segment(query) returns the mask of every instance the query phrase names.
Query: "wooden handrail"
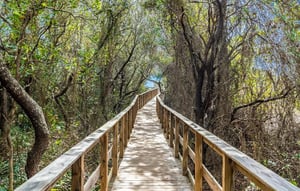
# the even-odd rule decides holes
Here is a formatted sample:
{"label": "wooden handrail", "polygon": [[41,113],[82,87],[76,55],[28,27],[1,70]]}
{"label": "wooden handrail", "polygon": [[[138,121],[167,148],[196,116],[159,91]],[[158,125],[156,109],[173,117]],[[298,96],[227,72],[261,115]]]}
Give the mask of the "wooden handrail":
{"label": "wooden handrail", "polygon": [[[159,96],[157,96],[157,113],[165,133],[166,138],[169,139],[170,143],[174,149],[174,154],[176,158],[180,158],[182,162],[183,175],[187,175],[192,183],[195,191],[202,190],[202,179],[204,178],[212,190],[217,191],[229,191],[233,190],[233,172],[238,171],[247,177],[261,189],[269,191],[300,191],[300,189],[261,164],[256,161],[237,149],[233,147],[221,139],[182,115],[164,104]],[[222,158],[222,183],[220,184],[207,169],[202,160],[202,155],[203,143],[205,143]],[[195,148],[193,149],[188,145],[189,139],[188,135],[191,131],[195,136]],[[189,157],[195,166],[194,174],[187,164],[188,162]],[[179,145],[181,145],[182,153],[179,150]],[[182,131],[182,136],[178,133]]]}
{"label": "wooden handrail", "polygon": [[[100,187],[101,191],[108,191],[108,184],[111,178],[117,176],[120,157],[122,158],[136,118],[137,112],[142,107],[158,93],[158,89],[153,89],[139,95],[137,95],[129,106],[109,121],[81,141],[32,177],[16,189],[18,191],[42,191],[51,189],[60,178],[70,169],[72,170],[71,189],[75,191],[91,190],[100,178]],[[97,145],[101,146],[100,147],[99,165],[89,177],[85,183],[84,181],[85,177],[84,166],[84,159],[87,153]],[[109,148],[108,140],[111,131],[113,135],[111,148]],[[111,156],[112,162],[112,167],[109,171],[108,162]]]}

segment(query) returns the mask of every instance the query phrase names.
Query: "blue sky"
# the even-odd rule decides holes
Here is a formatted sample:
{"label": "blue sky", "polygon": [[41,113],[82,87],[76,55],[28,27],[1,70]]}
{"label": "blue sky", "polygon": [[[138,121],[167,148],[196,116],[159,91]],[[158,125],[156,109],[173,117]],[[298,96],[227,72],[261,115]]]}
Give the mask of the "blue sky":
{"label": "blue sky", "polygon": [[[153,82],[148,80],[146,80],[144,84],[145,86],[145,87],[149,88],[153,88],[157,85]],[[156,76],[153,76],[153,75],[148,78],[151,80],[153,80],[158,82],[159,81],[161,80]]]}

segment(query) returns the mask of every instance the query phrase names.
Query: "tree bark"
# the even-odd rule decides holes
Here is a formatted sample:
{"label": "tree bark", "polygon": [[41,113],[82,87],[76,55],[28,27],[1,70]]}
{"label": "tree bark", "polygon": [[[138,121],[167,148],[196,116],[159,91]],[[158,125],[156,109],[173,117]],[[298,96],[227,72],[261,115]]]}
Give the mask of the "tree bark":
{"label": "tree bark", "polygon": [[208,12],[208,19],[212,21],[215,17],[217,22],[206,30],[212,30],[208,38],[207,43],[204,43],[204,37],[197,37],[200,35],[194,32],[183,6],[182,5],[181,12],[177,7],[177,16],[179,25],[182,29],[181,34],[184,38],[190,55],[190,64],[193,68],[193,72],[195,88],[194,107],[195,121],[208,130],[213,131],[214,119],[220,107],[216,104],[222,104],[224,103],[217,102],[224,92],[220,93],[216,87],[218,87],[225,83],[226,78],[221,78],[226,68],[229,68],[229,62],[226,58],[228,57],[226,37],[227,33],[225,20],[226,14],[227,1],[221,1],[223,2],[217,1],[209,5],[213,12]]}
{"label": "tree bark", "polygon": [[38,104],[24,89],[19,83],[10,73],[7,67],[2,63],[0,63],[0,81],[3,87],[7,88],[6,89],[17,103],[21,106],[24,111],[29,118],[33,126],[35,133],[35,141],[33,146],[29,152],[28,151],[27,162],[25,168],[26,173],[28,178],[34,175],[38,170],[38,166],[42,156],[48,146],[49,140],[49,132],[45,118],[42,109]]}
{"label": "tree bark", "polygon": [[0,86],[0,147],[1,145],[0,157],[4,159],[5,161],[8,157],[9,165],[9,183],[8,190],[13,190],[14,175],[13,166],[13,146],[10,134],[10,126],[9,122],[11,121],[8,110],[9,110],[8,98],[6,89]]}
{"label": "tree bark", "polygon": [[8,136],[9,138],[10,129],[8,123],[8,114],[7,116],[8,111],[7,96],[6,89],[4,88],[2,89],[0,89],[0,144],[1,148],[0,153],[1,159],[2,157],[5,161],[8,157],[9,149]]}

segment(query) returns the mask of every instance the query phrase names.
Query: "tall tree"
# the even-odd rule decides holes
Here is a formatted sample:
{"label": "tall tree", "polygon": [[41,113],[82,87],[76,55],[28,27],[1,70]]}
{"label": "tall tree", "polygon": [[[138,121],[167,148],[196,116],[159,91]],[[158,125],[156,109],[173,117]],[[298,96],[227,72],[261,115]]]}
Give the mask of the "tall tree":
{"label": "tall tree", "polygon": [[[227,82],[229,73],[230,55],[228,50],[227,27],[226,16],[227,18],[227,1],[210,1],[202,3],[195,8],[193,8],[182,1],[168,1],[168,5],[172,19],[173,27],[175,27],[176,37],[178,42],[177,47],[180,47],[180,43],[184,42],[190,57],[189,60],[189,64],[192,70],[195,88],[194,99],[194,114],[196,122],[211,130],[213,120],[216,116],[216,108],[223,107],[221,108],[227,107],[224,103],[230,105],[226,95],[228,95],[228,90],[224,84]],[[206,26],[201,25],[201,29],[196,22],[199,20],[191,19],[191,17],[197,17],[197,19],[202,19]],[[198,10],[200,14],[198,15],[193,12]],[[181,51],[180,49],[176,50],[174,51]],[[229,109],[225,109],[225,113]],[[222,92],[222,97],[220,92]]]}

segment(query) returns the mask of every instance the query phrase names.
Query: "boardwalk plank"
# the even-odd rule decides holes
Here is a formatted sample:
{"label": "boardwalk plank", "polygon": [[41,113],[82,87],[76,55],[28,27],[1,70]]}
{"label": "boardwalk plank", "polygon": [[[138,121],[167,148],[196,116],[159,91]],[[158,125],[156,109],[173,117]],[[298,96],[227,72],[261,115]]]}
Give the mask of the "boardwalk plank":
{"label": "boardwalk plank", "polygon": [[120,165],[118,175],[110,185],[110,191],[141,191],[139,190],[147,191],[158,191],[162,190],[169,191],[191,191],[192,189],[187,177],[182,176],[182,170],[180,164],[180,162],[175,159],[167,143],[155,112],[155,101],[154,99],[142,108],[138,113],[131,138],[129,142]]}

